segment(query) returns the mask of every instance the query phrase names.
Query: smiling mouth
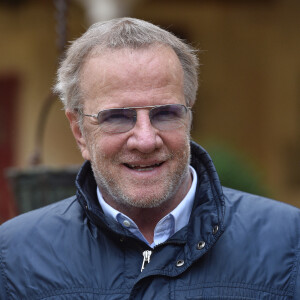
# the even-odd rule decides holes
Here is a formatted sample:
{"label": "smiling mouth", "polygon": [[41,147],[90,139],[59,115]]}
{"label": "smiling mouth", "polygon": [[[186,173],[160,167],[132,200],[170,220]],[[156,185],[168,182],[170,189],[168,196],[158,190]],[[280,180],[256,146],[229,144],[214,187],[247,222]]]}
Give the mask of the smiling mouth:
{"label": "smiling mouth", "polygon": [[126,164],[127,163],[123,164],[130,169],[137,171],[142,171],[140,172],[147,171],[151,171],[156,168],[162,165],[164,163],[160,163],[151,165],[136,165]]}

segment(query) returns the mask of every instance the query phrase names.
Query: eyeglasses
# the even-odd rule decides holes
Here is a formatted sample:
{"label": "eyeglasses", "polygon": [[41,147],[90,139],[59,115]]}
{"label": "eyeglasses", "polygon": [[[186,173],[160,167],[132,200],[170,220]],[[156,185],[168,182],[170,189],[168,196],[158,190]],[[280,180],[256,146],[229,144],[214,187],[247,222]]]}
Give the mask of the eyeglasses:
{"label": "eyeglasses", "polygon": [[122,133],[126,132],[130,130],[135,126],[137,118],[137,109],[150,109],[149,114],[150,121],[153,127],[159,130],[164,131],[173,130],[182,126],[184,126],[185,122],[184,123],[187,112],[191,108],[181,104],[169,104],[167,105],[148,106],[138,107],[116,108],[103,110],[96,114],[81,114],[84,116],[96,118],[101,129],[102,130],[107,133]]}

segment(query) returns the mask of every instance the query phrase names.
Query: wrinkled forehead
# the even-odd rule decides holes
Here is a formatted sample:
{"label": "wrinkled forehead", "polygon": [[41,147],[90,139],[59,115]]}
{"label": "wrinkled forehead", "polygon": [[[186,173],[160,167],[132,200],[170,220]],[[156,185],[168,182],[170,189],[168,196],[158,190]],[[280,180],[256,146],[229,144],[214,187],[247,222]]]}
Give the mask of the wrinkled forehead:
{"label": "wrinkled forehead", "polygon": [[84,98],[93,98],[92,92],[100,94],[113,89],[119,90],[121,87],[133,89],[135,88],[139,89],[164,86],[174,84],[178,85],[183,91],[183,70],[180,62],[175,52],[171,47],[163,45],[151,45],[151,46],[135,49],[131,48],[111,49],[94,49],[86,58],[81,70],[80,79],[80,88]]}
{"label": "wrinkled forehead", "polygon": [[[105,76],[107,72],[120,71],[117,74],[125,75],[131,71],[134,72],[142,70],[145,70],[144,74],[146,74],[147,69],[152,68],[157,70],[157,72],[168,72],[177,76],[183,76],[183,70],[178,57],[172,48],[163,44],[150,44],[152,45],[147,45],[137,48],[131,48],[127,47],[123,48],[104,48],[99,46],[92,49],[85,59],[83,63],[81,75],[83,75],[87,65],[90,67],[90,61],[97,61],[100,67],[102,67],[103,75]],[[120,74],[122,70],[126,70],[125,74]]]}

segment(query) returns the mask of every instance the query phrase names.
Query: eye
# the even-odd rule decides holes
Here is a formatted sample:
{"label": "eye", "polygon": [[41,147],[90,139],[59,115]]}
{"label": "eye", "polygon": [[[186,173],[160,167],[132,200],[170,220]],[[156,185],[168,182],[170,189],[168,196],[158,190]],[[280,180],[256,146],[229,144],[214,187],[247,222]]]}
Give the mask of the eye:
{"label": "eye", "polygon": [[153,109],[152,114],[152,118],[156,120],[157,121],[167,121],[176,119],[181,118],[180,111],[179,107],[173,106],[169,105],[171,106],[156,107],[158,108]]}
{"label": "eye", "polygon": [[98,118],[99,124],[123,124],[128,122],[132,122],[133,117],[134,119],[135,112],[127,109],[113,109],[109,110],[106,110],[99,113]]}
{"label": "eye", "polygon": [[99,124],[108,123],[117,123],[125,121],[129,118],[124,111],[125,110],[119,109],[110,109],[112,110],[107,110],[100,112],[98,118]]}

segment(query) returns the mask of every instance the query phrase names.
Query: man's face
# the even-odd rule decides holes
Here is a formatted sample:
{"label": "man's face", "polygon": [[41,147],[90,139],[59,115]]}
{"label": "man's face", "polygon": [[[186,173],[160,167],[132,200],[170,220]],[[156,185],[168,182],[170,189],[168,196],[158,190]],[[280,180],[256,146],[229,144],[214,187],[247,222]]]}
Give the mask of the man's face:
{"label": "man's face", "polygon": [[[189,145],[189,131],[190,115],[186,116],[185,125],[175,130],[159,131],[151,125],[149,117],[149,109],[137,109],[137,120],[133,129],[124,133],[105,133],[100,129],[96,119],[84,116],[81,151],[84,158],[91,161],[92,167],[97,184],[106,202],[116,208],[125,207],[141,207],[145,208],[156,207],[166,203],[172,207],[177,205],[185,195],[190,185],[190,176],[188,170],[190,152]],[[81,74],[81,89],[84,100],[84,114],[96,114],[103,109],[127,107],[138,107],[168,104],[186,104],[183,92],[183,71],[177,56],[171,48],[159,46],[136,50],[128,49],[114,50],[100,56],[94,55],[89,57],[83,67]]]}

